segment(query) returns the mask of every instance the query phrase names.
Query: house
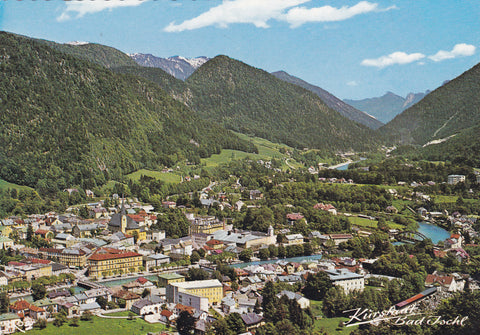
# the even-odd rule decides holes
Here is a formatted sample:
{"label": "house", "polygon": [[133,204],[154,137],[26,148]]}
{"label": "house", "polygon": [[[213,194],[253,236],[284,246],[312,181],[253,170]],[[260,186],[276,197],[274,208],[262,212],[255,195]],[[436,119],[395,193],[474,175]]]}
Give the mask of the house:
{"label": "house", "polygon": [[10,237],[0,236],[0,249],[5,249],[5,250],[10,248],[14,246],[14,241],[9,238]]}
{"label": "house", "polygon": [[31,304],[24,300],[17,300],[11,305],[10,306],[10,311],[14,313],[21,313],[26,316],[28,316],[27,315],[36,320],[39,319],[46,319],[47,317],[47,312],[42,308]]}
{"label": "house", "polygon": [[236,202],[235,201],[234,208],[236,211],[240,211],[245,204],[243,201],[240,200]]}
{"label": "house", "polygon": [[331,280],[332,284],[339,286],[343,288],[346,294],[347,294],[354,290],[363,291],[365,286],[364,280],[364,276],[350,271],[346,269],[342,268],[343,269],[327,270],[325,271]]}
{"label": "house", "polygon": [[33,305],[34,305],[43,309],[48,312],[48,316],[49,315],[58,311],[58,306],[57,302],[55,302],[48,298],[46,298],[33,302],[32,306]]}
{"label": "house", "polygon": [[0,333],[3,334],[11,334],[17,331],[17,329],[21,329],[22,322],[20,317],[15,313],[2,313],[4,314],[0,314]]}
{"label": "house", "polygon": [[445,291],[452,292],[463,291],[464,287],[465,281],[461,281],[457,282],[453,276],[447,275],[443,276],[435,274],[428,274],[425,280],[425,286],[433,287],[434,286],[440,289]]}
{"label": "house", "polygon": [[143,256],[143,262],[144,266],[147,270],[148,271],[153,267],[157,267],[170,262],[170,257],[163,254],[152,254],[154,255]]}
{"label": "house", "polygon": [[122,290],[118,290],[118,291],[112,294],[112,301],[113,301],[118,304],[121,300],[125,300],[125,307],[128,311],[132,308],[133,304],[141,299],[141,296],[135,293],[128,291]]}
{"label": "house", "polygon": [[174,273],[164,273],[166,274],[162,274],[158,275],[158,286],[161,287],[166,287],[169,285],[174,283],[185,282],[185,277],[181,275]]}
{"label": "house", "polygon": [[343,242],[347,242],[348,240],[353,238],[354,237],[350,234],[329,234],[330,239],[333,240],[336,246]]}
{"label": "house", "polygon": [[160,313],[161,310],[162,312],[162,304],[160,301],[156,302],[152,302],[151,300],[147,299],[143,299],[137,301],[132,305],[131,310],[135,313],[142,316],[148,314],[156,314]]}
{"label": "house", "polygon": [[451,185],[454,185],[458,183],[463,182],[464,183],[466,179],[465,175],[448,175],[447,179],[447,183]]}
{"label": "house", "polygon": [[263,193],[261,191],[257,190],[250,190],[249,195],[250,200],[258,200],[263,199]]}
{"label": "house", "polygon": [[292,300],[296,300],[299,305],[302,309],[305,309],[309,307],[310,305],[310,300],[297,293],[296,293],[289,291],[284,290],[277,294],[278,299],[279,298],[281,298],[283,296],[287,296],[288,299]]}
{"label": "house", "polygon": [[304,220],[304,216],[300,213],[290,213],[286,215],[287,223],[288,224],[293,226],[296,223],[301,220]]}
{"label": "house", "polygon": [[265,323],[263,316],[260,315],[255,313],[248,313],[244,314],[241,314],[240,316],[245,325],[247,331],[250,331],[259,327],[263,326]]}
{"label": "house", "polygon": [[302,235],[303,234],[291,234],[285,236],[288,245],[295,245],[302,244],[304,243],[304,239]]}
{"label": "house", "polygon": [[80,314],[80,307],[77,305],[70,302],[63,301],[59,301],[58,304],[59,310],[62,310],[66,312],[67,313],[67,317],[79,316]]}
{"label": "house", "polygon": [[172,312],[168,310],[165,309],[160,312],[160,321],[165,322],[163,323],[168,323],[169,321],[173,321],[176,317],[176,315]]}
{"label": "house", "polygon": [[337,211],[335,207],[333,205],[329,204],[318,203],[316,204],[315,204],[313,208],[329,212],[330,213],[333,215],[337,215]]}

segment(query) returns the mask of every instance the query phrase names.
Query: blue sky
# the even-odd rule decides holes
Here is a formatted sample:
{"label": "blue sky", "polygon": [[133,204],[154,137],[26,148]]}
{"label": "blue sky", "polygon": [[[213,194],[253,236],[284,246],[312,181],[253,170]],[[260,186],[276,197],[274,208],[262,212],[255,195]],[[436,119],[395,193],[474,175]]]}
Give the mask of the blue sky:
{"label": "blue sky", "polygon": [[480,62],[480,2],[456,0],[385,0],[380,1],[344,0],[196,0],[156,0],[34,1],[0,1],[0,30],[61,42],[86,41],[109,45],[127,53],[149,53],[162,57],[180,55],[188,57],[226,55],[270,72],[283,70],[329,91],[340,98],[364,98],[383,95],[388,90],[403,96],[411,92],[420,92],[438,87],[445,80],[454,78]]}

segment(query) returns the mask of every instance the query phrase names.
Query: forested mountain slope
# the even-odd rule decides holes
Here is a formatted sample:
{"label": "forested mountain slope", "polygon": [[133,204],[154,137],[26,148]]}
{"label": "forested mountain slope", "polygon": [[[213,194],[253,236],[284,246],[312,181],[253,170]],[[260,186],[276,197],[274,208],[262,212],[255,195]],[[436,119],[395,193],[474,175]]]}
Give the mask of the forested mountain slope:
{"label": "forested mountain slope", "polygon": [[61,189],[74,184],[90,188],[113,177],[118,177],[142,167],[160,167],[184,160],[195,161],[226,148],[254,151],[254,146],[222,128],[202,120],[182,104],[172,98],[157,85],[135,76],[116,74],[102,66],[73,57],[48,46],[43,42],[7,33],[0,32],[0,131],[0,178],[23,185],[35,186],[47,184],[54,189]]}

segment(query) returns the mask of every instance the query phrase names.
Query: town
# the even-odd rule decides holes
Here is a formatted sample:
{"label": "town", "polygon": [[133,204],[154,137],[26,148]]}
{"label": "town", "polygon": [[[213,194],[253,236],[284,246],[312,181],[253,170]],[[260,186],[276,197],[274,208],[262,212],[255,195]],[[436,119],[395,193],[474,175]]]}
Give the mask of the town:
{"label": "town", "polygon": [[[264,334],[266,326],[285,312],[288,318],[277,321],[277,327],[321,332],[321,320],[339,320],[339,327],[344,328],[342,314],[352,303],[373,305],[371,301],[383,295],[383,302],[373,306],[380,310],[392,306],[400,310],[414,305],[435,310],[443,300],[457,292],[479,290],[479,282],[468,270],[474,260],[467,250],[477,253],[479,236],[476,217],[448,211],[430,211],[425,208],[432,201],[424,190],[434,186],[434,182],[406,186],[404,182],[378,190],[388,201],[375,211],[382,216],[366,215],[350,206],[351,213],[344,211],[347,204],[319,202],[308,208],[286,203],[281,217],[271,214],[274,190],[289,188],[294,194],[298,185],[291,180],[276,186],[258,189],[249,189],[241,185],[240,179],[230,176],[225,182],[213,182],[198,192],[165,200],[156,206],[116,193],[108,197],[97,197],[91,190],[65,189],[67,196],[80,196],[87,202],[68,207],[64,214],[54,212],[9,217],[1,220],[1,311],[0,326],[4,334],[45,328],[50,321],[57,327],[67,324],[78,328],[80,320],[91,320],[95,315],[104,318],[142,319],[149,324],[161,326],[164,332],[176,330],[181,333],[205,334],[234,326],[237,334]],[[339,197],[339,190],[358,186],[352,179],[316,177],[319,172],[310,170],[302,173],[318,180],[313,184],[320,190],[332,192],[331,199]],[[413,229],[411,223],[403,223],[399,211],[405,211],[420,221],[426,231]],[[444,184],[454,186],[465,184],[465,176],[450,175]],[[248,161],[270,173],[280,174],[261,162]],[[438,228],[441,237],[427,232],[429,228]]]}

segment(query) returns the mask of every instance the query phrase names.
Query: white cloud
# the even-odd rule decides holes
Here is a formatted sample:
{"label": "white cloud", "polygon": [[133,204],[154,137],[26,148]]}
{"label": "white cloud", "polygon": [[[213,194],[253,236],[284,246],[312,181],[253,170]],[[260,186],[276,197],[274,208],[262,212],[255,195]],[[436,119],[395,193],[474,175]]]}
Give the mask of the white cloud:
{"label": "white cloud", "polygon": [[474,54],[476,49],[476,47],[472,45],[464,44],[466,43],[462,43],[460,44],[456,44],[452,50],[450,51],[446,51],[442,50],[438,51],[435,55],[429,56],[428,58],[436,62],[442,61],[447,59],[451,59],[463,56],[470,56]]}
{"label": "white cloud", "polygon": [[104,10],[111,10],[118,7],[126,7],[137,6],[147,1],[148,0],[98,0],[94,1],[73,0],[69,1],[65,1],[66,7],[59,17],[57,17],[57,21],[61,22],[72,19],[72,14],[76,13],[75,18],[80,18],[87,14],[91,14],[103,11]]}
{"label": "white cloud", "polygon": [[394,6],[384,9],[379,9],[377,3],[371,3],[366,1],[362,1],[351,7],[345,6],[338,8],[327,6],[313,8],[297,7],[290,9],[287,14],[284,15],[282,19],[290,23],[292,28],[298,27],[307,22],[330,22],[346,20],[358,15],[373,12],[384,11],[397,8]]}
{"label": "white cloud", "polygon": [[353,87],[358,86],[358,82],[354,81],[349,81],[348,83],[347,81],[347,86],[349,86]]}
{"label": "white cloud", "polygon": [[345,6],[338,8],[327,6],[314,8],[296,7],[312,0],[225,0],[219,5],[212,8],[196,17],[178,24],[174,22],[170,23],[164,30],[168,32],[177,32],[197,29],[209,26],[218,26],[223,28],[228,27],[229,24],[242,23],[252,24],[259,28],[269,28],[268,20],[275,20],[288,22],[292,28],[297,27],[308,22],[330,22],[346,20],[360,14],[390,10],[396,8],[395,6],[389,7],[385,9],[379,9],[378,4],[365,1],[361,1],[352,7]]}
{"label": "white cloud", "polygon": [[309,1],[311,0],[236,0],[232,1],[224,0],[223,3],[192,19],[183,22],[177,25],[173,22],[168,25],[164,30],[168,32],[178,32],[186,30],[192,30],[214,25],[224,28],[233,23],[248,23],[253,24],[257,27],[262,28],[267,28],[269,19],[280,17],[284,10]]}
{"label": "white cloud", "polygon": [[417,61],[426,57],[425,55],[420,53],[416,53],[408,54],[404,52],[395,52],[385,56],[383,56],[376,59],[366,59],[361,62],[361,65],[382,68],[396,64],[406,64],[411,63]]}

